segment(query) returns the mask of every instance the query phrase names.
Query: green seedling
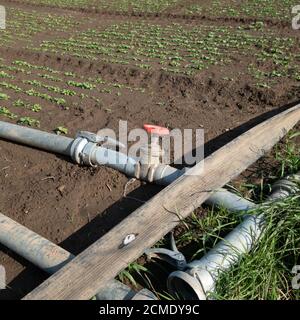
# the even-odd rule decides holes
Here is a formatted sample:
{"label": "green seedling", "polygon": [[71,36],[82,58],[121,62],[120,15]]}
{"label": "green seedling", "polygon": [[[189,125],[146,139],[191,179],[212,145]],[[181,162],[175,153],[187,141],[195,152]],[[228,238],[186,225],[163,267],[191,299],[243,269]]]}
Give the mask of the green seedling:
{"label": "green seedling", "polygon": [[10,98],[7,94],[1,93],[0,94],[0,100],[8,100]]}
{"label": "green seedling", "polygon": [[17,117],[16,115],[11,112],[10,111],[10,110],[5,107],[0,107],[0,115],[2,115],[11,119],[13,119]]}
{"label": "green seedling", "polygon": [[54,128],[54,131],[57,135],[66,134],[64,135],[68,134],[68,130],[67,128],[62,126],[58,126],[55,130]]}
{"label": "green seedling", "polygon": [[18,124],[27,125],[31,127],[40,127],[40,121],[30,117],[23,117],[18,120]]}

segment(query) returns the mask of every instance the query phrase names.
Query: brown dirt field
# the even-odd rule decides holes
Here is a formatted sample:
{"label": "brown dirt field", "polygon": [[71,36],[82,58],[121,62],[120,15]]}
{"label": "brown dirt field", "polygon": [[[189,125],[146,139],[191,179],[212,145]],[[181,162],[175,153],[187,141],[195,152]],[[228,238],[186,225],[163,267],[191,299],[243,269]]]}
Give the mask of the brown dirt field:
{"label": "brown dirt field", "polygon": [[[121,96],[92,90],[87,94],[95,98],[66,97],[68,108],[56,106],[51,103],[9,90],[9,95],[16,100],[23,99],[30,104],[40,103],[44,107],[38,115],[42,130],[52,131],[59,125],[65,125],[69,128],[68,136],[72,137],[79,130],[96,131],[105,127],[117,130],[119,120],[128,120],[129,129],[141,127],[145,123],[152,123],[173,128],[205,128],[206,155],[215,150],[251,126],[284,107],[300,100],[300,84],[292,80],[281,82],[273,88],[258,88],[241,71],[247,68],[250,60],[238,58],[232,64],[223,66],[213,66],[193,76],[174,74],[155,69],[151,70],[143,70],[136,67],[81,59],[68,55],[34,52],[19,42],[13,45],[0,47],[0,55],[8,66],[15,60],[25,60],[32,65],[45,66],[56,70],[63,81],[67,81],[66,72],[73,72],[77,74],[72,80],[81,81],[87,77],[95,78],[100,77],[107,83],[118,83],[133,89],[120,89]],[[105,167],[93,168],[80,167],[63,157],[1,140],[0,145],[0,211],[34,231],[74,253],[78,254],[156,193],[160,191],[159,187],[136,182],[131,188],[128,199],[123,196],[124,188],[128,179],[122,174]],[[0,246],[0,262],[7,270],[8,289],[0,291],[0,299],[20,299],[45,279],[45,274],[6,248]],[[19,4],[12,4],[7,1],[7,6],[14,6],[20,9],[34,9],[39,12],[66,13],[78,19],[90,17],[81,28],[88,26],[103,26],[122,21],[143,19],[145,17],[79,12]],[[171,19],[188,24],[201,24],[206,19],[196,18],[154,16],[148,15],[147,21],[163,23],[169,23]],[[276,23],[270,27],[282,35],[300,38],[287,27]],[[31,42],[35,44],[44,39],[56,39],[57,31],[38,34]],[[250,21],[214,20],[215,25],[236,26]],[[24,74],[12,70],[14,84],[30,89],[23,84]],[[1,101],[1,106],[8,107],[11,112],[24,116],[18,107],[12,107],[8,101]],[[39,71],[35,71],[25,78],[31,80],[35,79]],[[52,81],[44,79],[43,84],[54,85]],[[233,81],[224,80],[224,76],[233,77]],[[26,111],[26,115],[35,116],[34,112]],[[15,121],[0,116],[2,121]],[[51,94],[44,88],[41,92]],[[78,89],[79,94],[87,91]]]}

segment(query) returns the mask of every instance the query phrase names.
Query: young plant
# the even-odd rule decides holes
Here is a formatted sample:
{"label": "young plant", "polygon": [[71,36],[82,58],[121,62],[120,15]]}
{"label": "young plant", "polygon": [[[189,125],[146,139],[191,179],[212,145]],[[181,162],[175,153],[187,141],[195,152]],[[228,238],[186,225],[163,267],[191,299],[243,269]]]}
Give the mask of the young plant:
{"label": "young plant", "polygon": [[2,115],[11,119],[13,119],[17,117],[16,115],[11,112],[10,111],[10,110],[5,107],[0,107],[0,115]]}
{"label": "young plant", "polygon": [[58,126],[55,130],[54,128],[54,132],[58,135],[64,134],[68,134],[68,129],[66,127],[62,126]]}
{"label": "young plant", "polygon": [[18,120],[18,124],[27,125],[31,127],[40,127],[40,121],[30,117],[26,116],[27,117],[23,117]]}
{"label": "young plant", "polygon": [[10,98],[7,94],[1,93],[0,94],[0,100],[8,100]]}

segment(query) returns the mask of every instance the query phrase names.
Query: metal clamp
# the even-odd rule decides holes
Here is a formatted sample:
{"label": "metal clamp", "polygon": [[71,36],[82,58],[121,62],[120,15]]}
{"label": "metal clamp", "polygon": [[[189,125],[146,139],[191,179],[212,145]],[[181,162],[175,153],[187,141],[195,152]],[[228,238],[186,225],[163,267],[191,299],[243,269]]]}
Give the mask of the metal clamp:
{"label": "metal clamp", "polygon": [[283,178],[274,183],[272,187],[273,191],[281,190],[285,191],[289,194],[294,194],[298,192],[299,190],[299,182],[296,181],[300,181],[300,175],[298,174],[292,174],[294,175],[289,175],[285,178]]}
{"label": "metal clamp", "polygon": [[71,156],[74,161],[79,164],[85,164],[96,168],[96,165],[92,163],[91,158],[94,150],[97,146],[106,147],[125,148],[124,144],[123,144],[116,140],[107,136],[101,136],[91,132],[85,131],[79,131],[76,135],[73,143],[71,147]]}
{"label": "metal clamp", "polygon": [[75,138],[83,138],[90,142],[94,143],[98,145],[102,145],[106,144],[113,147],[121,148],[125,148],[125,145],[118,141],[118,140],[111,138],[108,136],[104,136],[98,135],[94,133],[87,131],[80,131],[76,134]]}
{"label": "metal clamp", "polygon": [[169,237],[171,249],[159,248],[154,248],[148,249],[144,252],[148,259],[156,258],[165,261],[176,268],[178,270],[183,270],[185,269],[187,264],[185,256],[180,252],[178,250],[176,246],[174,238],[173,233],[169,233]]}
{"label": "metal clamp", "polygon": [[71,151],[70,149],[71,156],[74,161],[79,164],[82,164],[82,156],[81,158],[82,152],[83,150],[88,143],[89,143],[87,139],[81,137],[77,137],[73,142],[71,146]]}

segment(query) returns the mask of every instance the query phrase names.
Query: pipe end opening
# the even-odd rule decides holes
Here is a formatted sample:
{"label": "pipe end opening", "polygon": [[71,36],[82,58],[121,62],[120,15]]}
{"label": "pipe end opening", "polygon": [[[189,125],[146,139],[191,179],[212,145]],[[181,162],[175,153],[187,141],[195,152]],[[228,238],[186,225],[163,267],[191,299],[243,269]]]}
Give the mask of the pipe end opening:
{"label": "pipe end opening", "polygon": [[177,296],[181,299],[186,300],[206,300],[206,296],[204,291],[203,290],[202,286],[198,280],[187,273],[182,271],[176,271],[172,273],[171,273],[169,277],[168,278],[168,284],[167,282],[169,292],[173,295]]}

